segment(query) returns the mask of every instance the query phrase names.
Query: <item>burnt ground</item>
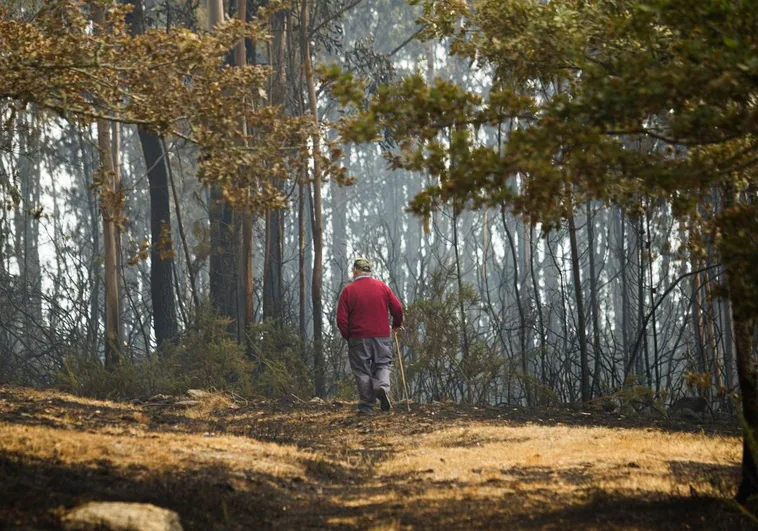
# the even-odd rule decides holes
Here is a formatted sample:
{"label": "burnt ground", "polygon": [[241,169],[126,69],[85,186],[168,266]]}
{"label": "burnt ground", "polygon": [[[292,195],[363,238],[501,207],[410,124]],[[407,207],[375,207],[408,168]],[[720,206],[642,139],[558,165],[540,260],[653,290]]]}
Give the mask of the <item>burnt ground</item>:
{"label": "burnt ground", "polygon": [[[53,392],[0,386],[0,529],[58,529],[61,515],[74,506],[89,500],[149,502],[178,512],[185,529],[503,529],[753,529],[753,522],[730,501],[739,477],[739,431],[736,420],[691,422],[657,418],[628,418],[612,413],[566,409],[478,408],[451,404],[399,405],[392,414],[363,418],[354,415],[354,404],[290,400],[245,402],[214,394],[189,405],[165,396],[139,404],[88,400]],[[593,439],[618,435],[633,449],[612,463],[592,450]],[[587,452],[578,459],[567,461],[561,439],[577,433],[587,437]],[[713,457],[690,458],[690,444],[707,444],[714,440]],[[648,458],[664,446],[672,447],[678,458]],[[508,454],[509,447],[534,453],[528,459]]]}

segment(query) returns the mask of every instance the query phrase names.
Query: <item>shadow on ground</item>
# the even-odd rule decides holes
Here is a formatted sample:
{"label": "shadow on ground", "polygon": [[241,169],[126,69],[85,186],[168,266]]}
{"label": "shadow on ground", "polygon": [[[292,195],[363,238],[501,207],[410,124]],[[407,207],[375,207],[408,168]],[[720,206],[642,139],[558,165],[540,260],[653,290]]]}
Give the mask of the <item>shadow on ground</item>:
{"label": "shadow on ground", "polygon": [[[469,492],[471,485],[459,482],[429,482],[413,477],[384,477],[381,482],[364,483],[349,481],[349,470],[336,465],[323,469],[316,460],[307,466],[308,477],[285,480],[269,475],[234,472],[221,464],[177,474],[156,474],[142,467],[119,470],[106,461],[71,467],[18,455],[0,454],[0,522],[12,529],[58,529],[62,510],[90,500],[146,502],[178,511],[185,529],[314,529],[329,528],[360,529],[369,528],[462,529],[563,529],[567,528],[628,529],[750,529],[749,524],[724,500],[694,496],[684,497],[645,498],[634,492],[607,493],[588,486],[576,500],[561,500],[549,489],[513,491],[497,498],[462,495],[454,498],[435,495],[445,491]],[[542,469],[523,469],[515,471],[523,484],[542,482],[546,472]],[[362,500],[362,505],[350,505],[357,500]],[[388,490],[396,494],[387,499]]]}
{"label": "shadow on ground", "polygon": [[[584,465],[556,470],[546,467],[506,467],[477,482],[432,480],[428,470],[378,477],[375,465],[391,456],[394,448],[372,446],[377,434],[391,431],[412,440],[417,435],[457,426],[594,426],[733,435],[739,432],[736,421],[694,425],[664,420],[627,419],[614,415],[566,410],[527,410],[520,408],[479,408],[432,404],[369,419],[355,418],[350,404],[265,402],[214,411],[205,418],[190,418],[171,403],[135,405],[79,401],[73,397],[0,387],[0,422],[78,432],[120,428],[128,438],[130,425],[151,433],[232,434],[270,442],[294,444],[313,453],[300,460],[305,474],[293,478],[233,469],[220,462],[196,465],[191,469],[162,474],[145,466],[118,467],[112,460],[102,459],[72,466],[53,459],[41,460],[29,452],[4,450],[0,439],[0,529],[58,529],[61,512],[88,500],[149,502],[178,512],[186,529],[403,529],[716,529],[731,530],[754,529],[729,500],[702,496],[694,488],[684,496],[651,495],[640,491],[613,491],[597,488]],[[683,485],[708,477],[719,485],[735,485],[739,472],[736,466],[680,461],[668,463],[672,474]],[[480,440],[460,438],[446,444],[469,449]],[[610,478],[638,465],[632,461],[607,472]],[[575,489],[565,492],[550,488],[551,482],[570,482]],[[349,449],[343,443],[347,437],[354,443]]]}

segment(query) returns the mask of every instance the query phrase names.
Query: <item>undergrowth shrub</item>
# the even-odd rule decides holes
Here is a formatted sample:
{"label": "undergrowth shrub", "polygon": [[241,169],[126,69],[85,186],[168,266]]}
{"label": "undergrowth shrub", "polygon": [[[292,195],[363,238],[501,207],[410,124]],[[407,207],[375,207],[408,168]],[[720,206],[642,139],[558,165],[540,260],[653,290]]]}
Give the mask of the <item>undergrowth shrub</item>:
{"label": "undergrowth shrub", "polygon": [[196,326],[186,331],[175,344],[167,345],[160,353],[132,362],[125,358],[114,370],[106,370],[100,360],[81,355],[68,356],[65,360],[63,369],[56,375],[55,386],[73,394],[102,398],[126,399],[133,398],[145,398],[158,394],[178,395],[192,388],[210,389],[233,392],[242,396],[251,396],[253,391],[250,378],[253,365],[245,355],[244,348],[236,342],[228,331],[228,321],[205,309],[199,314]]}
{"label": "undergrowth shrub", "polygon": [[465,400],[476,403],[487,403],[492,400],[497,381],[502,373],[503,360],[483,338],[478,337],[472,326],[467,322],[468,356],[464,356],[462,345],[462,330],[459,307],[462,303],[467,312],[480,303],[475,288],[469,284],[463,284],[460,293],[452,269],[440,269],[432,272],[429,285],[424,294],[406,309],[406,333],[401,335],[403,345],[410,353],[406,374],[409,384],[413,380],[419,384],[413,387],[421,390],[424,396],[416,397],[425,400]]}
{"label": "undergrowth shrub", "polygon": [[248,336],[251,341],[251,346],[254,394],[274,398],[285,396],[293,396],[302,399],[312,396],[313,384],[308,355],[303,342],[297,330],[289,327],[279,327],[275,321],[268,320],[262,323],[256,323],[251,329]]}

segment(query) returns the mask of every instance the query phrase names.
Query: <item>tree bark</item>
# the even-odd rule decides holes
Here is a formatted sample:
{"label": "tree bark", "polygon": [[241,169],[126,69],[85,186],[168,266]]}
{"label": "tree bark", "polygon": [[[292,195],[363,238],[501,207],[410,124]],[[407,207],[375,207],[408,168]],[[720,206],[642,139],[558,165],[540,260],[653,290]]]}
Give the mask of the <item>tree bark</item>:
{"label": "tree bark", "polygon": [[312,285],[314,346],[315,392],[316,396],[323,397],[326,391],[325,386],[325,368],[323,350],[323,319],[322,296],[323,239],[321,177],[321,166],[320,162],[321,150],[320,135],[318,129],[319,121],[314,79],[311,57],[310,42],[308,35],[309,1],[303,0],[300,24],[304,68],[308,95],[309,109],[314,122],[315,130],[312,137],[313,147],[313,214],[312,218],[314,253]]}
{"label": "tree bark", "polygon": [[579,341],[580,351],[581,385],[581,399],[583,403],[589,402],[591,396],[587,347],[586,330],[585,325],[586,321],[583,300],[582,284],[581,283],[579,257],[576,234],[576,229],[573,211],[571,211],[568,216],[569,231],[573,279],[577,308],[577,329]]}
{"label": "tree bark", "polygon": [[[113,161],[111,154],[110,125],[106,120],[97,120],[98,144],[100,156],[100,169],[102,181],[100,188],[101,201],[100,205],[103,219],[105,282],[106,333],[105,356],[105,365],[107,369],[112,370],[119,364],[121,347],[118,279],[117,258],[118,249],[117,238],[118,231],[116,225],[120,217],[120,201],[118,193]],[[105,15],[103,7],[97,7],[94,12],[94,21],[97,32],[105,31]]]}
{"label": "tree bark", "polygon": [[14,207],[15,243],[15,253],[18,265],[21,294],[27,305],[23,314],[23,332],[25,344],[36,349],[39,332],[39,328],[42,324],[42,274],[39,251],[39,217],[33,213],[40,210],[41,167],[40,162],[40,132],[36,124],[37,118],[33,109],[28,112],[22,112],[18,119],[24,129],[19,131],[18,181],[20,186],[21,202]]}
{"label": "tree bark", "polygon": [[758,493],[758,467],[756,461],[758,442],[756,438],[758,431],[758,366],[754,349],[754,335],[758,318],[758,274],[755,266],[758,261],[758,248],[756,237],[758,233],[758,204],[737,204],[736,191],[727,189],[724,195],[724,212],[718,216],[717,222],[721,235],[719,242],[720,256],[727,274],[728,290],[733,309],[734,344],[736,353],[736,362],[742,402],[743,449],[742,476],[736,499],[743,505],[750,503],[754,507],[755,497]]}
{"label": "tree bark", "polygon": [[591,202],[588,201],[586,205],[586,218],[588,246],[590,297],[590,308],[593,338],[593,347],[594,367],[591,390],[599,395],[600,392],[601,354],[599,316],[599,310],[597,278],[595,260],[596,242],[594,228],[595,219],[592,210]]}
{"label": "tree bark", "polygon": [[[172,237],[168,177],[168,153],[164,152],[161,140],[156,134],[140,126],[137,130],[145,162],[149,186],[151,243],[150,252],[150,290],[153,309],[153,325],[159,349],[165,342],[175,338],[178,332],[177,316],[172,279],[172,265],[171,248],[166,249],[165,244],[173,244],[171,239],[162,239],[162,236]],[[129,0],[133,7],[127,19],[132,35],[143,34],[146,30],[144,21],[142,0]]]}
{"label": "tree bark", "polygon": [[89,296],[89,310],[87,332],[87,344],[89,351],[90,359],[94,361],[98,356],[99,319],[100,313],[99,298],[101,277],[97,270],[94,258],[99,254],[100,244],[100,234],[97,207],[96,191],[90,178],[94,176],[94,171],[90,148],[85,143],[81,130],[77,130],[77,145],[79,150],[81,166],[87,196],[90,231],[92,239],[92,253],[90,257],[89,278],[90,291]]}
{"label": "tree bark", "polygon": [[[237,277],[238,265],[235,256],[235,233],[233,215],[230,205],[224,198],[220,185],[213,184],[211,188],[209,209],[211,250],[209,268],[210,297],[215,307],[221,316],[230,320],[229,331],[239,337],[240,331],[238,308],[238,292]],[[211,31],[224,20],[223,0],[208,0],[208,26]]]}
{"label": "tree bark", "polygon": [[537,276],[534,265],[535,259],[534,259],[537,249],[534,245],[534,224],[529,226],[529,242],[531,249],[529,256],[530,275],[532,279],[532,284],[534,292],[534,298],[536,307],[539,326],[540,353],[541,383],[547,386],[547,372],[546,368],[547,348],[547,340],[539,285]]}
{"label": "tree bark", "polygon": [[735,343],[737,359],[737,369],[742,397],[743,437],[743,447],[742,478],[736,498],[739,503],[745,504],[758,493],[758,467],[756,463],[756,453],[758,449],[756,438],[758,431],[758,369],[753,351],[753,334],[755,327],[755,321],[735,311],[734,320]]}
{"label": "tree bark", "polygon": [[171,220],[166,153],[164,153],[158,136],[140,127],[138,133],[147,168],[150,196],[150,218],[151,240],[150,256],[151,262],[150,290],[153,309],[153,324],[159,349],[165,342],[174,339],[178,333],[177,316],[172,280],[172,259],[169,252],[172,249],[164,246],[172,244],[171,237]]}
{"label": "tree bark", "polygon": [[[281,228],[282,222],[282,212],[278,208],[266,212],[266,231],[263,290],[263,313],[264,319],[273,319],[281,326],[283,309],[282,302],[283,297],[282,284],[282,244],[283,236]],[[270,104],[276,106],[281,106],[282,112],[285,104],[286,84],[285,55],[286,29],[285,25],[286,11],[282,10],[273,14],[271,18],[271,29],[273,36],[269,49],[269,61],[273,69],[270,87]],[[272,183],[279,188],[281,183]]]}
{"label": "tree bark", "polygon": [[[253,273],[253,216],[247,204],[241,214],[241,242],[239,250],[239,271],[241,283],[240,289],[241,303],[241,324],[238,332],[241,342],[247,345],[249,351],[251,347],[251,341],[248,335],[255,321]],[[242,38],[235,48],[235,62],[237,66],[245,66],[247,62],[247,52],[246,39]],[[237,0],[237,16],[241,22],[247,22],[247,0]],[[244,120],[239,125],[245,137],[248,131],[248,124]],[[249,102],[241,102],[243,106]],[[243,167],[238,171],[246,171]],[[248,194],[253,193],[247,189]]]}
{"label": "tree bark", "polygon": [[501,207],[501,216],[504,230],[507,236],[513,262],[513,284],[519,317],[519,341],[521,364],[521,369],[523,373],[527,406],[532,406],[533,402],[528,363],[525,340],[525,331],[526,325],[520,290],[519,272],[517,256],[515,244],[511,231],[508,227],[505,212],[505,207]]}
{"label": "tree bark", "polygon": [[[461,261],[459,249],[458,230],[459,211],[454,204],[453,209],[452,231],[453,233],[453,245],[455,260],[456,274],[456,278],[458,290],[458,297],[459,315],[461,330],[462,345],[463,349],[462,354],[463,366],[467,368],[467,362],[470,354],[469,349],[469,341],[468,337],[466,313],[463,296],[463,281],[461,271]],[[470,381],[470,376],[467,370],[463,373],[466,381],[466,399],[470,404],[472,401],[472,389]]]}

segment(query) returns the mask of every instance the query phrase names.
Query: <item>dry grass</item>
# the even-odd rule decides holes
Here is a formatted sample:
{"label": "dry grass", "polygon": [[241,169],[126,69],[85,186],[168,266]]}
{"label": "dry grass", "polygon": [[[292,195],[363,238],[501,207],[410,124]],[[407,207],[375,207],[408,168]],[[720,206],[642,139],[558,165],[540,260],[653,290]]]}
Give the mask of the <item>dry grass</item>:
{"label": "dry grass", "polygon": [[186,414],[187,418],[207,420],[220,415],[229,410],[238,409],[236,403],[226,394],[219,392],[211,392],[196,402],[199,403],[188,408]]}
{"label": "dry grass", "polygon": [[741,443],[739,438],[686,433],[669,433],[658,430],[593,428],[558,426],[497,427],[472,425],[467,427],[440,430],[417,438],[414,446],[380,465],[379,472],[386,475],[403,474],[413,470],[431,470],[427,476],[434,481],[460,481],[468,483],[486,482],[488,478],[514,477],[513,470],[545,470],[545,481],[535,480],[534,487],[547,486],[556,489],[566,488],[573,490],[587,483],[603,488],[609,486],[677,494],[684,487],[670,472],[677,462],[695,462],[707,466],[737,466],[741,457]]}
{"label": "dry grass", "polygon": [[3,452],[31,457],[37,460],[52,461],[59,465],[70,467],[102,467],[105,463],[117,471],[136,467],[147,468],[152,473],[180,473],[222,463],[232,472],[250,472],[256,474],[266,474],[285,479],[303,475],[305,470],[302,462],[310,456],[292,446],[264,443],[242,437],[163,433],[156,434],[140,429],[105,428],[97,433],[63,430],[37,426],[21,426],[0,422],[0,431],[3,435],[2,448]]}
{"label": "dry grass", "polygon": [[213,393],[188,409],[163,405],[138,405],[88,400],[54,393],[0,387],[0,501],[0,520],[23,527],[56,527],[62,510],[89,499],[149,501],[178,511],[187,529],[310,528],[411,529],[510,528],[527,529],[662,529],[699,528],[707,520],[715,529],[748,529],[751,524],[726,502],[736,484],[742,447],[735,423],[695,427],[678,424],[635,425],[622,418],[555,411],[489,410],[443,405],[415,407],[413,412],[358,420],[348,406],[271,402],[240,406],[223,394]]}

